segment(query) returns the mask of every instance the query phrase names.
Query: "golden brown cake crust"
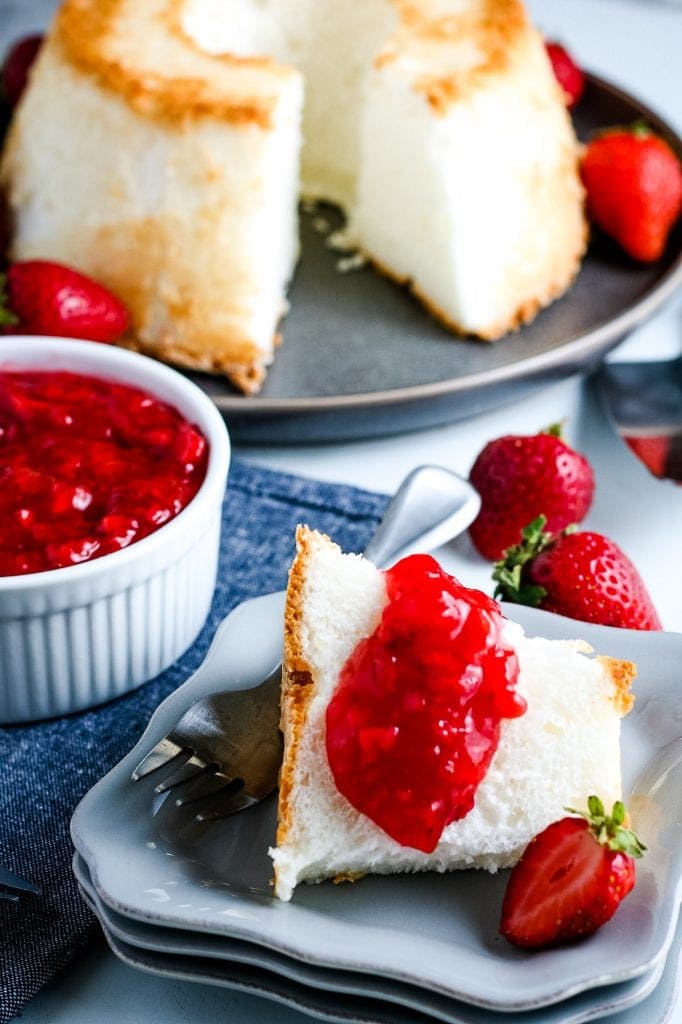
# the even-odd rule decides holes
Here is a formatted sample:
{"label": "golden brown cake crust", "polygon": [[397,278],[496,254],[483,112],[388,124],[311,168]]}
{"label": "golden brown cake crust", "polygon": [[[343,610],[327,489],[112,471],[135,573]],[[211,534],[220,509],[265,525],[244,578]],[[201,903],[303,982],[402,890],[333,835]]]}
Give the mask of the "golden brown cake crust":
{"label": "golden brown cake crust", "polygon": [[[191,73],[173,73],[147,67],[141,54],[124,52],[117,39],[116,30],[130,0],[65,0],[56,16],[53,27],[53,38],[61,47],[68,62],[83,73],[93,76],[101,86],[117,94],[139,114],[178,127],[197,119],[210,117],[238,126],[257,126],[268,130],[272,127],[277,91],[268,88],[268,81],[287,78],[298,72],[268,57],[243,57],[232,55],[207,55],[182,30],[180,17],[182,0],[168,0],[161,4],[161,30],[165,31],[167,45],[179,53],[191,56]],[[249,94],[249,86],[240,71],[249,73],[250,78],[261,70],[262,83]],[[158,31],[158,21],[149,28]]]}
{"label": "golden brown cake crust", "polygon": [[293,772],[310,702],[314,696],[315,688],[310,666],[302,653],[300,643],[300,625],[303,613],[303,588],[311,546],[311,532],[307,526],[298,526],[296,533],[297,552],[289,573],[284,619],[284,640],[282,682],[281,727],[285,740],[285,755],[280,775],[278,813],[277,846],[281,848],[285,845],[292,822],[293,808],[292,794],[293,784]]}
{"label": "golden brown cake crust", "polygon": [[613,685],[612,701],[619,712],[623,716],[630,711],[634,703],[634,696],[630,691],[633,682],[637,674],[637,668],[634,663],[606,656],[597,656],[596,660],[600,663]]}
{"label": "golden brown cake crust", "polygon": [[494,342],[530,323],[542,309],[546,307],[570,288],[579,272],[588,237],[587,225],[585,221],[581,243],[575,252],[570,272],[557,273],[556,277],[546,282],[541,291],[531,298],[526,300],[516,308],[511,316],[474,333],[466,329],[443,310],[410,279],[395,273],[391,268],[372,256],[366,251],[362,251],[362,256],[384,276],[405,287],[416,296],[433,317],[456,335],[481,341]]}
{"label": "golden brown cake crust", "polygon": [[[159,0],[156,28],[164,30],[168,40],[191,55],[197,71],[185,76],[152,69],[117,46],[116,26],[130,0],[65,0],[56,17],[53,31],[70,63],[119,95],[141,115],[177,124],[208,116],[237,125],[255,125],[267,129],[271,128],[275,101],[266,84],[298,74],[295,69],[268,56],[209,55],[200,50],[182,29],[183,0]],[[435,114],[444,115],[455,101],[489,77],[505,70],[526,33],[533,30],[521,0],[485,0],[473,10],[443,12],[441,4],[434,9],[431,0],[392,0],[397,16],[397,27],[374,61],[379,68],[418,51],[417,64],[425,69],[414,73],[413,88],[424,97]],[[432,73],[428,70],[431,50],[436,57],[441,47],[448,47],[465,36],[480,49],[480,60],[468,71]],[[231,71],[230,87],[202,73],[202,67],[211,68]],[[260,84],[251,95],[240,71],[263,73]]]}
{"label": "golden brown cake crust", "polygon": [[[394,0],[399,16],[399,24],[393,36],[389,39],[376,60],[377,67],[388,64],[419,47],[424,58],[431,52],[436,64],[439,51],[466,38],[479,50],[480,56],[474,67],[468,70],[434,73],[425,70],[414,77],[413,88],[425,98],[434,113],[445,116],[452,104],[477,87],[489,77],[505,71],[527,32],[533,31],[523,4],[518,0],[486,0],[468,10],[462,10],[454,3],[452,11],[443,14],[443,5],[436,5],[435,11],[430,0]],[[429,60],[422,58],[421,64],[428,69]]]}
{"label": "golden brown cake crust", "polygon": [[258,393],[264,381],[266,372],[266,362],[261,352],[247,340],[240,346],[235,338],[230,360],[219,358],[213,354],[200,354],[189,349],[172,337],[167,340],[161,339],[152,345],[146,345],[137,337],[129,336],[118,341],[119,345],[144,354],[172,365],[207,373],[224,375],[241,393],[249,395]]}

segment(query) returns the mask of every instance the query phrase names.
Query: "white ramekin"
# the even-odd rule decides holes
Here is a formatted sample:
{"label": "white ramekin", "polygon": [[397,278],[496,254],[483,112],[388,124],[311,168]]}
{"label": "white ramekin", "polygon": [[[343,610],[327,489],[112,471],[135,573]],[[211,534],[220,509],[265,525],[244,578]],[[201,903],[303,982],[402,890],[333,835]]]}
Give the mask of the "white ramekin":
{"label": "white ramekin", "polygon": [[206,477],[195,497],[179,515],[152,534],[122,550],[74,566],[21,576],[0,577],[0,723],[16,723],[61,715],[108,701],[151,679],[174,662],[192,643],[206,619],[216,582],[222,506],[230,457],[228,430],[216,408],[203,391],[173,369],[133,352],[92,342],[30,336],[0,337],[0,369],[68,370],[123,382],[142,388],[174,406],[206,435],[210,450]]}

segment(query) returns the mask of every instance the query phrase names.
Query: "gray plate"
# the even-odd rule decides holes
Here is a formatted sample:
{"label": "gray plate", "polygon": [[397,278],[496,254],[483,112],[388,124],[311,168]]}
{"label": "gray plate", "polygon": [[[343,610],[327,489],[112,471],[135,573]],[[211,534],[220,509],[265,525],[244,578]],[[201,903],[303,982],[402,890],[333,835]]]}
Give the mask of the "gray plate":
{"label": "gray plate", "polygon": [[292,902],[284,905],[272,897],[267,849],[274,839],[275,811],[274,800],[194,834],[168,801],[153,797],[153,777],[132,784],[129,774],[141,758],[169,729],[192,700],[220,686],[222,664],[235,668],[242,687],[258,680],[277,657],[281,644],[281,594],[248,601],[236,611],[245,641],[240,650],[216,648],[207,674],[186,683],[160,706],[138,746],[85,797],[72,818],[74,844],[87,865],[100,899],[113,911],[147,924],[206,933],[250,942],[311,965],[382,976],[471,1004],[502,1011],[538,1009],[598,986],[626,981],[655,968],[665,957],[674,935],[682,887],[682,812],[678,798],[682,781],[682,758],[670,744],[682,734],[682,690],[679,685],[682,634],[641,633],[574,622],[531,609],[507,608],[528,632],[552,637],[581,636],[599,651],[635,661],[639,665],[635,709],[623,722],[624,788],[637,827],[651,850],[638,867],[638,884],[613,919],[585,943],[533,955],[514,949],[498,937],[499,910],[506,880],[505,873],[456,872],[449,875],[369,877],[348,888],[326,884],[299,887]]}
{"label": "gray plate", "polygon": [[[302,227],[303,255],[290,292],[291,310],[282,325],[284,339],[261,395],[246,398],[237,394],[221,377],[191,375],[214,400],[228,422],[234,440],[243,443],[299,443],[373,437],[457,421],[519,399],[532,390],[594,367],[618,342],[659,308],[682,281],[682,225],[673,233],[665,256],[653,266],[637,266],[601,237],[595,237],[573,289],[516,334],[492,344],[453,338],[403,289],[368,268],[341,275],[337,269],[338,256],[304,216]],[[645,119],[682,155],[682,142],[672,128],[636,99],[596,76],[588,76],[586,92],[575,113],[576,130],[583,140],[595,128]],[[13,40],[48,23],[58,0],[0,0],[0,47],[4,50]],[[339,215],[329,210],[330,222]]]}
{"label": "gray plate", "polygon": [[[368,267],[341,275],[337,269],[338,254],[326,246],[324,237],[314,231],[310,216],[302,216],[303,255],[290,292],[291,309],[283,324],[284,339],[260,396],[240,397],[220,378],[192,375],[221,408],[236,441],[250,443],[290,443],[361,438],[416,429],[459,420],[523,397],[529,391],[593,367],[615,345],[656,310],[682,281],[682,225],[672,234],[665,257],[652,266],[637,265],[622,255],[615,245],[596,234],[573,289],[516,334],[492,344],[453,338],[406,291]],[[637,100],[599,78],[589,75],[587,90],[575,114],[576,129],[583,140],[596,128],[644,119],[661,133],[682,157],[682,142],[673,130]],[[338,223],[338,214],[332,208],[324,211],[329,222]]]}
{"label": "gray plate", "polygon": [[[243,941],[144,924],[116,913],[100,900],[94,889],[85,862],[75,853],[74,871],[86,900],[97,915],[116,953],[120,956],[123,943],[125,959],[141,956],[143,967],[149,953],[156,959],[167,958],[166,967],[174,966],[196,971],[201,963],[206,969],[206,980],[217,979],[216,983],[228,985],[232,977],[244,980],[243,970],[263,983],[269,975],[275,975],[275,984],[284,983],[293,1005],[298,1005],[286,983],[294,983],[295,991],[303,991],[308,1002],[311,991],[322,994],[328,1012],[330,992],[334,997],[334,1009],[346,1019],[349,1007],[344,1008],[344,997],[362,997],[365,1015],[381,1007],[382,1016],[390,1012],[389,1003],[397,1019],[402,1019],[405,1010],[412,1011],[410,1019],[416,1014],[446,1024],[508,1024],[508,1015],[465,1005],[431,992],[380,977],[311,966]],[[628,981],[585,992],[554,1006],[524,1013],[524,1024],[584,1024],[624,1010],[641,1002],[656,988],[664,971],[665,961],[661,960],[653,969]]]}
{"label": "gray plate", "polygon": [[[315,1018],[337,1024],[432,1024],[431,1019],[415,1013],[363,998],[343,997],[314,991],[278,977],[247,970],[241,965],[229,964],[218,965],[195,958],[184,958],[144,952],[117,939],[105,930],[105,934],[112,950],[125,962],[132,966],[169,979],[200,982],[247,992],[299,1010]],[[664,972],[663,980],[646,1000],[630,1009],[618,1009],[601,1018],[603,1024],[673,1024],[670,1014],[675,1000],[677,983],[676,975],[680,953],[678,942],[670,967]],[[476,1024],[480,1020],[488,1024],[493,1020],[488,1016],[471,1016],[465,1009],[460,1024]],[[265,1007],[256,1019],[267,1024],[273,1019],[270,1011]],[[529,1024],[535,1017],[523,1015],[523,1024]],[[286,1023],[278,1016],[278,1024]]]}

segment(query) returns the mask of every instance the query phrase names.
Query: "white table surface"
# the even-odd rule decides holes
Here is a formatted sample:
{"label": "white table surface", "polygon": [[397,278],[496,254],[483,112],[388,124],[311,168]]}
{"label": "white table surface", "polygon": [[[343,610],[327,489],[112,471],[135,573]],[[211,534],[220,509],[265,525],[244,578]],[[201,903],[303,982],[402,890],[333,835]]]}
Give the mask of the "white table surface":
{"label": "white table surface", "polygon": [[[584,526],[609,534],[630,555],[644,577],[667,629],[682,631],[682,600],[679,580],[682,574],[682,488],[654,480],[613,435],[585,382],[574,378],[536,393],[519,404],[459,424],[385,439],[307,447],[241,449],[240,455],[268,466],[327,480],[349,482],[374,490],[391,491],[408,470],[423,462],[441,463],[465,474],[484,442],[505,432],[531,432],[565,418],[567,438],[590,457],[596,472],[597,496]],[[197,984],[160,980],[123,965],[101,944],[96,945],[71,966],[27,1007],[22,1016],[23,1024],[178,1024],[223,1022],[301,1024],[310,1018],[257,998]],[[630,91],[682,131],[682,7],[647,0],[531,0],[530,7],[537,23],[547,37],[560,39],[574,51],[584,66]],[[657,358],[677,354],[682,343],[682,295],[676,295],[665,308],[617,349],[612,358]],[[463,537],[438,553],[443,564],[468,584],[490,590],[489,569]],[[682,995],[668,1020],[682,1023]],[[26,29],[39,27],[27,6]]]}

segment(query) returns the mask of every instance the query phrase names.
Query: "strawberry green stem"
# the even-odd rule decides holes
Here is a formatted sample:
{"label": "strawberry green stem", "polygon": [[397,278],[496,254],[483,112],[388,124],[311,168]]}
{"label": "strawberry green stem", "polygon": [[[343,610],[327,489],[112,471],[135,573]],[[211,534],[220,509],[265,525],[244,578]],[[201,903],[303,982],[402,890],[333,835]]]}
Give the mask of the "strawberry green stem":
{"label": "strawberry green stem", "polygon": [[635,137],[644,138],[652,134],[651,129],[645,120],[641,119],[638,119],[630,125],[630,131]]}
{"label": "strawberry green stem", "polygon": [[651,136],[653,133],[651,128],[643,118],[639,118],[629,124],[613,125],[600,129],[595,130],[590,137],[592,141],[613,135],[630,135],[636,138],[642,139]]}
{"label": "strawberry green stem", "polygon": [[547,592],[544,587],[524,581],[524,569],[527,564],[550,545],[554,539],[553,535],[544,529],[547,521],[545,515],[540,515],[522,530],[522,539],[520,543],[505,550],[503,559],[495,563],[492,579],[497,583],[494,593],[494,598],[508,600],[514,603],[537,607]]}
{"label": "strawberry green stem", "polygon": [[624,826],[626,812],[624,804],[620,801],[615,802],[610,816],[606,814],[602,801],[597,795],[591,795],[588,799],[588,808],[587,812],[568,807],[564,808],[571,813],[580,815],[587,820],[591,831],[599,843],[606,846],[611,850],[625,853],[636,859],[641,857],[646,850],[646,846],[642,843],[632,830]]}

